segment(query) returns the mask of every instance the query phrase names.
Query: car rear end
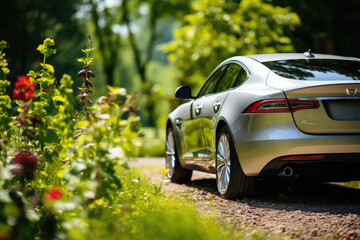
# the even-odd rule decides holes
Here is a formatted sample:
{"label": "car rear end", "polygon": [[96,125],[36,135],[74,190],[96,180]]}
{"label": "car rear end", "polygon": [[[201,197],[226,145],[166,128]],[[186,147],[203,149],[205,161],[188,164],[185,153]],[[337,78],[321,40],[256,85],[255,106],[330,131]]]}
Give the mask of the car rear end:
{"label": "car rear end", "polygon": [[[262,125],[255,126],[249,122],[253,129],[252,133],[247,135],[247,139],[239,141],[239,158],[246,158],[242,163],[245,173],[254,176],[264,176],[275,175],[317,179],[324,181],[337,181],[360,180],[360,61],[356,59],[324,55],[315,56],[315,58],[295,57],[284,59],[270,60],[262,63],[271,70],[266,81],[267,86],[283,91],[284,97],[276,99],[272,98],[259,100],[251,104],[244,110],[243,115],[250,115],[253,122],[263,122]],[[246,149],[257,149],[258,155],[240,152]]]}

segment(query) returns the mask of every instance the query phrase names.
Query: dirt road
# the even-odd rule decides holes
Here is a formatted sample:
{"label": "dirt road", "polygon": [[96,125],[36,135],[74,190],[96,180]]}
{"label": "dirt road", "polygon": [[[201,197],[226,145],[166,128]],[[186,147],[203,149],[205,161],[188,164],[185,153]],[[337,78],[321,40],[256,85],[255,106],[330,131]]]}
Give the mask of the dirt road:
{"label": "dirt road", "polygon": [[[280,234],[286,238],[295,239],[360,239],[360,190],[348,188],[340,184],[325,183],[321,184],[301,184],[297,183],[285,184],[280,182],[266,183],[260,183],[257,188],[259,193],[254,197],[233,201],[221,199],[216,190],[216,181],[214,175],[194,171],[191,182],[184,184],[165,183],[163,190],[168,194],[174,194],[192,199],[197,202],[198,210],[205,214],[214,215],[220,221],[248,232],[255,230],[263,233],[268,239]],[[161,181],[160,169],[164,166],[164,160],[160,158],[148,158],[140,159],[130,165],[134,167],[141,167],[143,173],[152,181]]]}

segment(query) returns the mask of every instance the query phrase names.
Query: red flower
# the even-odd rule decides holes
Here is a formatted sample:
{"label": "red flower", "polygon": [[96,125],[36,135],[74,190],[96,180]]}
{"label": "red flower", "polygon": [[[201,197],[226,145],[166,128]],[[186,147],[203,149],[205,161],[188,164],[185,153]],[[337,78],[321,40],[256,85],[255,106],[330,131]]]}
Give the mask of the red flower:
{"label": "red flower", "polygon": [[45,194],[44,198],[46,198],[44,199],[48,201],[52,201],[59,200],[62,196],[62,195],[61,191],[57,188],[52,188],[51,190],[46,193]]}
{"label": "red flower", "polygon": [[33,155],[31,153],[20,151],[15,157],[14,159],[15,163],[19,164],[22,168],[21,169],[17,169],[14,171],[13,172],[14,175],[19,176],[23,176],[28,179],[31,180],[34,176],[34,171],[36,170],[37,166],[38,159]]}
{"label": "red flower", "polygon": [[35,98],[33,94],[35,90],[35,87],[36,83],[32,82],[30,82],[29,76],[25,75],[23,75],[18,77],[18,81],[15,84],[15,88],[13,92],[13,98],[26,102],[27,101],[31,98]]}
{"label": "red flower", "polygon": [[37,158],[35,156],[30,153],[25,152],[21,151],[15,156],[15,163],[17,163],[23,166],[29,165],[33,166],[37,166]]}

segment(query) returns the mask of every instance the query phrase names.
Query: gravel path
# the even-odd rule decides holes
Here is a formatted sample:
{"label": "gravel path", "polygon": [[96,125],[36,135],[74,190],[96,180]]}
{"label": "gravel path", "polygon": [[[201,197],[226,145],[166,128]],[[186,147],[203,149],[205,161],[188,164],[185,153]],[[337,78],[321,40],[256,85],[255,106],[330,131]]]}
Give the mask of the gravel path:
{"label": "gravel path", "polygon": [[[259,183],[257,187],[259,193],[252,198],[233,201],[221,199],[216,190],[216,182],[213,175],[194,171],[191,182],[184,184],[165,183],[163,190],[167,193],[190,198],[196,201],[199,211],[204,214],[215,215],[218,220],[224,223],[249,232],[254,230],[263,232],[267,238],[273,238],[280,234],[286,238],[295,239],[360,239],[360,190],[348,188],[340,184],[332,184],[326,183],[320,184],[298,183],[286,184],[281,182]],[[134,167],[141,167],[151,181],[161,181],[160,169],[164,163],[164,159],[152,158],[150,159],[139,159],[130,165]]]}

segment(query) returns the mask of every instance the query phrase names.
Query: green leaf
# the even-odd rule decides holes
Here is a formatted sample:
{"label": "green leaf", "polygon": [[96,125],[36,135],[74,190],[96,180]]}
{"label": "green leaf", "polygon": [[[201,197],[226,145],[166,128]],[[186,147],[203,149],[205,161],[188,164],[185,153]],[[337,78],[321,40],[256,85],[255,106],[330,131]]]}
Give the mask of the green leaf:
{"label": "green leaf", "polygon": [[35,90],[34,92],[34,96],[37,97],[41,96],[42,94],[43,93],[39,91],[41,90]]}
{"label": "green leaf", "polygon": [[55,101],[65,102],[65,99],[63,97],[59,96],[54,96],[52,99]]}
{"label": "green leaf", "polygon": [[44,140],[44,141],[48,143],[52,143],[57,142],[59,138],[54,129],[49,129],[51,130],[47,130],[46,133]]}
{"label": "green leaf", "polygon": [[96,48],[92,48],[90,49],[84,49],[86,50],[82,49],[81,49],[84,53],[88,53],[95,49]]}
{"label": "green leaf", "polygon": [[58,109],[55,105],[53,100],[49,99],[48,102],[48,106],[47,106],[44,108],[46,112],[49,116],[54,116],[58,113]]}
{"label": "green leaf", "polygon": [[51,47],[48,47],[43,44],[42,44],[38,46],[37,50],[41,52],[45,57],[48,57],[56,53],[56,49],[52,49]]}
{"label": "green leaf", "polygon": [[54,73],[54,67],[52,65],[48,64],[46,64],[40,63],[41,66],[48,71],[52,73]]}
{"label": "green leaf", "polygon": [[28,75],[33,78],[35,79],[36,78],[41,74],[37,72],[35,72],[31,70],[32,71],[29,71]]}
{"label": "green leaf", "polygon": [[86,61],[86,58],[78,58],[77,61],[83,63],[87,62]]}
{"label": "green leaf", "polygon": [[52,158],[52,155],[49,149],[45,149],[45,153],[44,156],[46,160],[46,162],[51,163],[53,163],[54,162]]}
{"label": "green leaf", "polygon": [[88,127],[88,122],[86,121],[77,121],[76,125],[74,126],[77,128]]}

